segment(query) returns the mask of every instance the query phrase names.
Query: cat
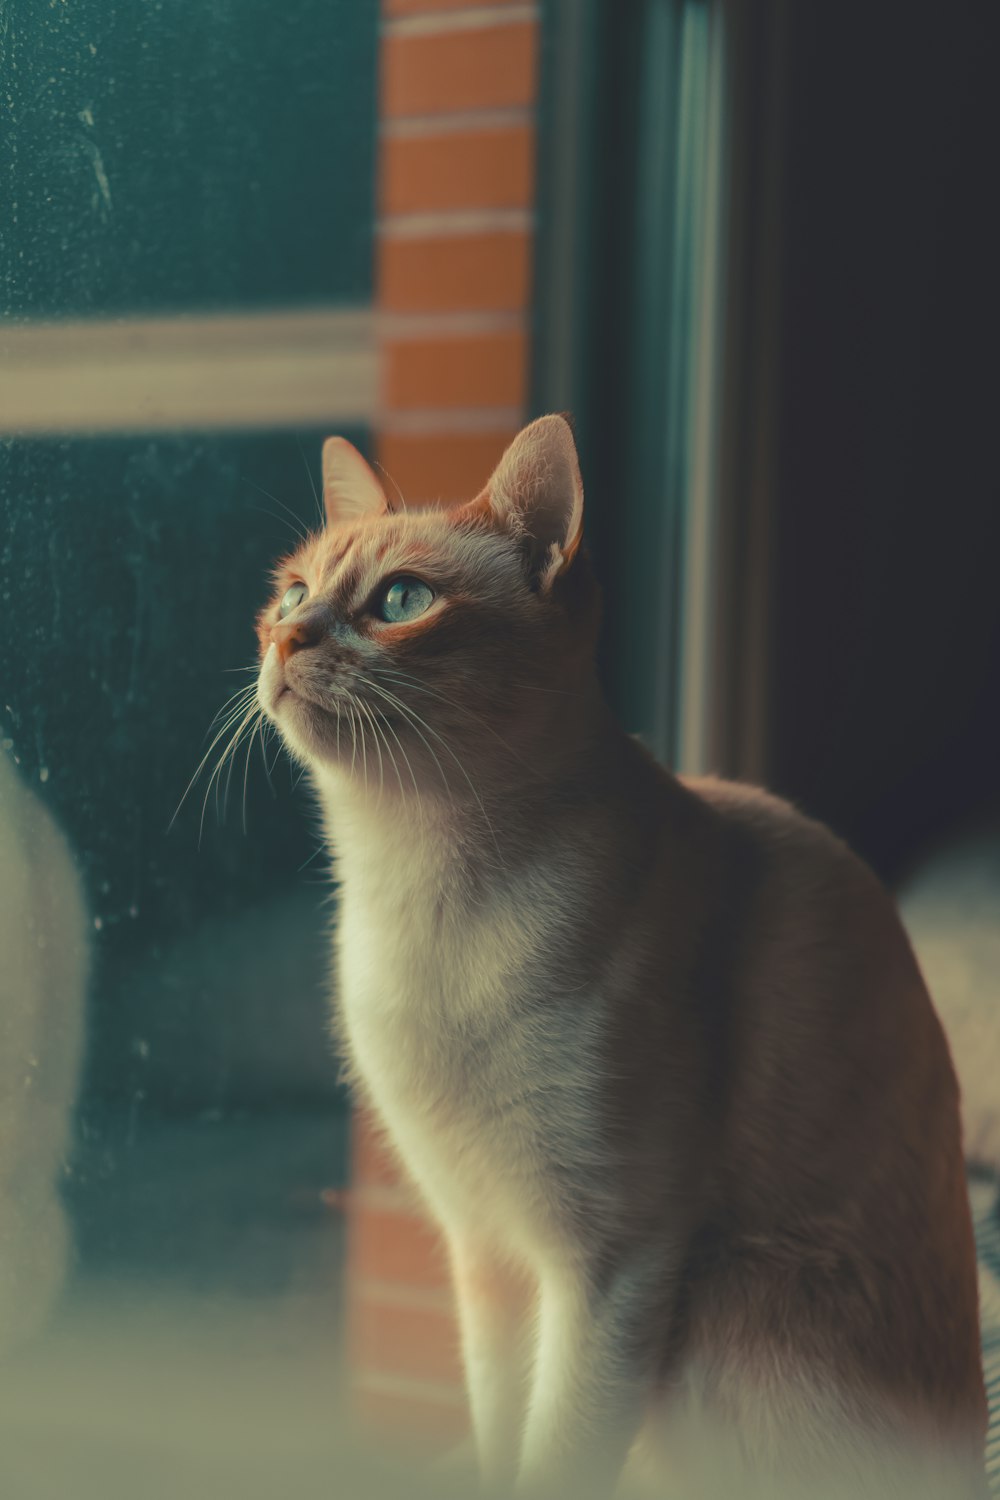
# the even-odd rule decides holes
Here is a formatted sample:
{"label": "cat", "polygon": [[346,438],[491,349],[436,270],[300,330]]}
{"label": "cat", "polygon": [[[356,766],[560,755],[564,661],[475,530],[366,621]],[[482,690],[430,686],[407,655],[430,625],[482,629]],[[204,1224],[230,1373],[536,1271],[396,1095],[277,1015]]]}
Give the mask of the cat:
{"label": "cat", "polygon": [[866,867],[826,830],[760,789],[668,774],[611,717],[593,665],[601,601],[582,537],[583,486],[569,422],[548,415],[519,433],[478,498],[450,510],[393,506],[364,458],[342,438],[327,439],[323,455],[326,529],[277,566],[274,598],[259,616],[258,704],[313,779],[340,888],[336,941],[337,1023],[351,1073],[441,1228],[450,1254],[482,1489],[488,1495],[610,1497],[632,1451],[656,1462],[676,1496],[909,1493],[913,1477],[935,1473],[934,1494],[981,1495],[986,1411],[978,1342],[976,1268],[962,1158],[957,1086],[941,1029],[891,900]]}
{"label": "cat", "polygon": [[71,1148],[73,1120],[82,1057],[88,954],[86,916],[81,881],[65,838],[43,803],[24,783],[8,754],[0,749],[0,1356],[13,1352],[43,1328],[62,1291],[72,1257],[68,1215],[58,1192],[61,1175]]}

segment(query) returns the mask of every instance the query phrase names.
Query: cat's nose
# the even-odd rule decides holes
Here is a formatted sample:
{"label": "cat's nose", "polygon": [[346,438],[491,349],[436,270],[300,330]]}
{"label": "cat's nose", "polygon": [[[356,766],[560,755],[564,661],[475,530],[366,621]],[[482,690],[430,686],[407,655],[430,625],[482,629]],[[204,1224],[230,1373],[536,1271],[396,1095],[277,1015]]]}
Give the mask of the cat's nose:
{"label": "cat's nose", "polygon": [[283,664],[296,652],[317,645],[328,632],[328,618],[326,609],[313,609],[297,613],[296,618],[278,622],[271,627],[271,639]]}

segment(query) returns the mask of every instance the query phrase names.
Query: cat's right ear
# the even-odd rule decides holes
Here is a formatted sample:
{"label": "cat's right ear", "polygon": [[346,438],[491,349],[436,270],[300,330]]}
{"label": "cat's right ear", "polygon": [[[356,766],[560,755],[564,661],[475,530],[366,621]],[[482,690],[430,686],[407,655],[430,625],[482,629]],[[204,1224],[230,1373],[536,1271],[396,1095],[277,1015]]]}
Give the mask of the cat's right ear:
{"label": "cat's right ear", "polygon": [[522,430],[507,448],[482,494],[463,510],[467,516],[502,527],[520,541],[532,582],[544,592],[559,574],[571,565],[582,538],[583,492],[579,463],[572,430],[566,416],[551,414],[538,419]]}
{"label": "cat's right ear", "polygon": [[329,526],[337,526],[386,513],[390,508],[379,480],[360,452],[344,437],[334,436],[325,440],[322,451],[323,496],[327,519]]}

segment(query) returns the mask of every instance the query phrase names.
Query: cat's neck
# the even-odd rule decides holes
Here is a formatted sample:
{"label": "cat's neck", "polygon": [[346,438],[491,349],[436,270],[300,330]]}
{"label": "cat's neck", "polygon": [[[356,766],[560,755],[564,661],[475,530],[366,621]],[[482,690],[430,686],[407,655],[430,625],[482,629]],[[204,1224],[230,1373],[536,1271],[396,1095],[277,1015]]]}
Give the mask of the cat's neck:
{"label": "cat's neck", "polygon": [[356,768],[318,767],[313,773],[337,875],[343,886],[389,893],[395,901],[406,899],[407,890],[438,901],[452,895],[457,900],[518,879],[519,872],[548,857],[554,841],[572,832],[582,837],[586,822],[599,818],[610,802],[645,795],[658,773],[616,723],[596,690],[584,701],[554,710],[532,753],[506,753],[496,745],[473,766],[453,771],[446,786],[430,777],[418,785],[369,766],[367,778]]}

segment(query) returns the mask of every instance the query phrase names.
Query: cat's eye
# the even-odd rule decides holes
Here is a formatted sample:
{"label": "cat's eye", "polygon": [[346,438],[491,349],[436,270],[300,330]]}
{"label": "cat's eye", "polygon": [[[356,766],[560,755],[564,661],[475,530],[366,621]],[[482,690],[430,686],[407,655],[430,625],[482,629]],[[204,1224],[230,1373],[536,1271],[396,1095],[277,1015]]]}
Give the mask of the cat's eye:
{"label": "cat's eye", "polygon": [[411,620],[421,615],[428,609],[434,598],[433,592],[429,586],[415,577],[405,575],[395,578],[382,593],[375,606],[374,612],[378,618],[390,623],[396,623]]}
{"label": "cat's eye", "polygon": [[278,611],[279,619],[283,619],[308,597],[308,588],[302,581],[291,584],[282,597]]}

